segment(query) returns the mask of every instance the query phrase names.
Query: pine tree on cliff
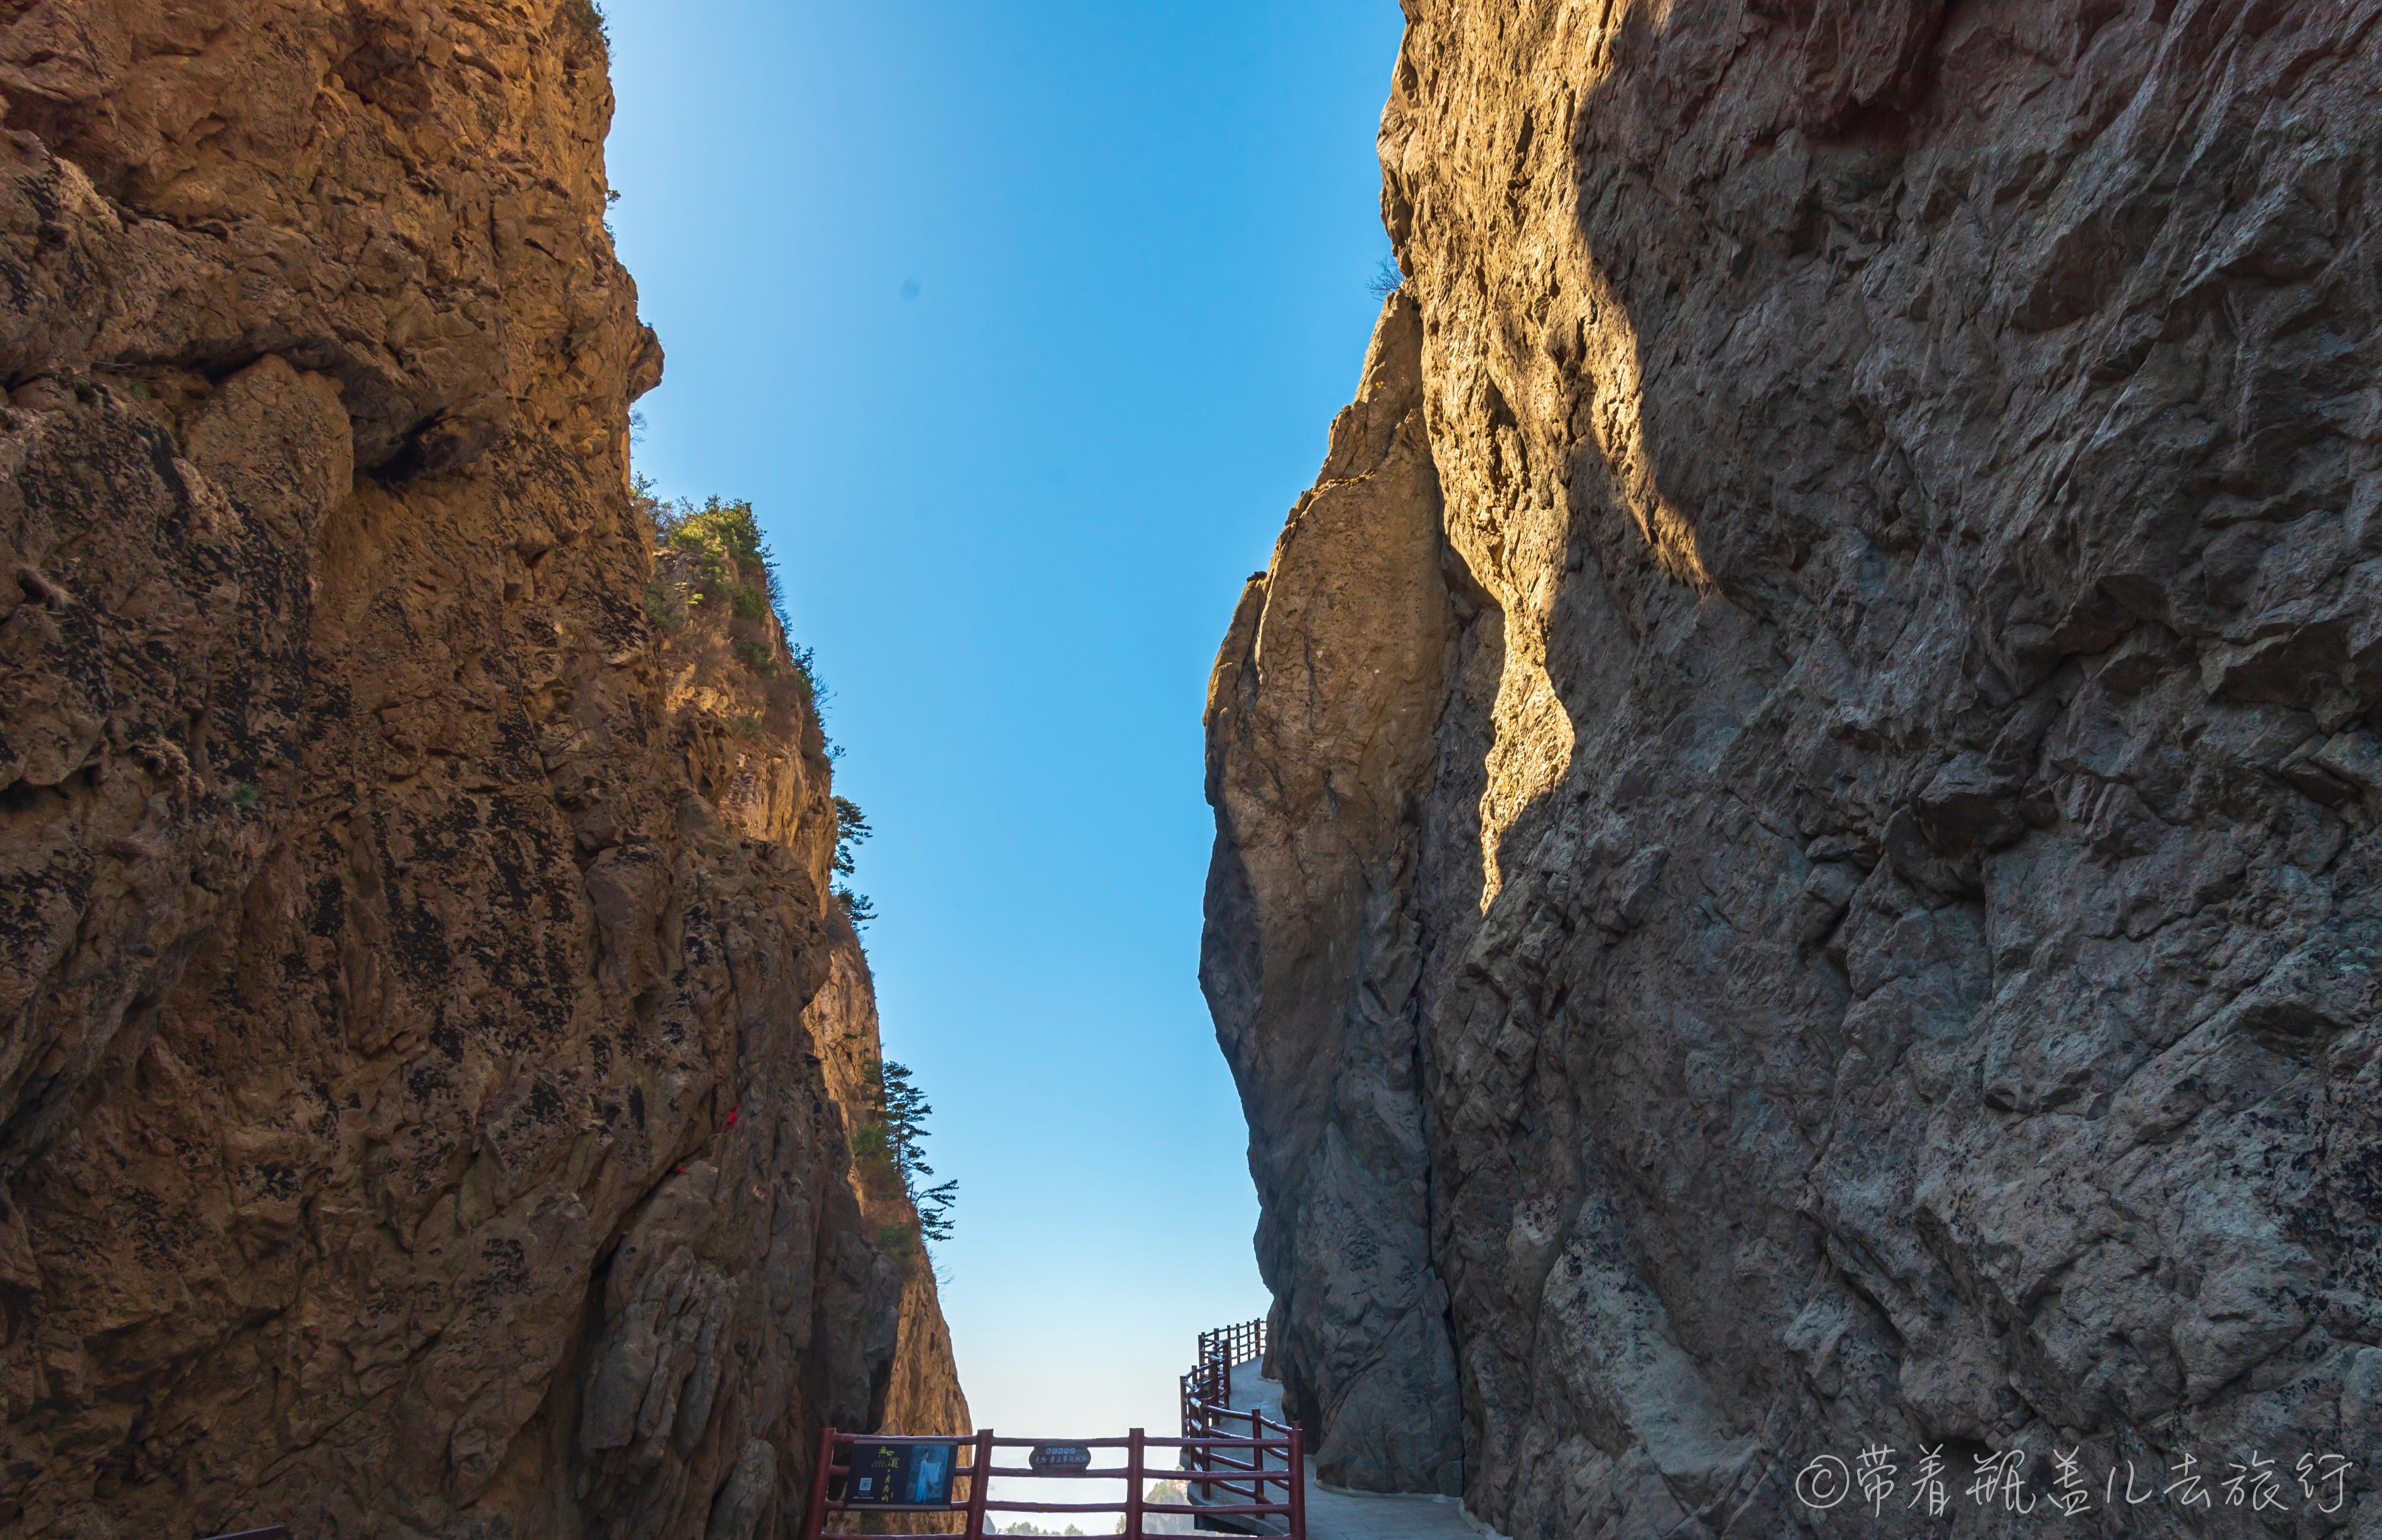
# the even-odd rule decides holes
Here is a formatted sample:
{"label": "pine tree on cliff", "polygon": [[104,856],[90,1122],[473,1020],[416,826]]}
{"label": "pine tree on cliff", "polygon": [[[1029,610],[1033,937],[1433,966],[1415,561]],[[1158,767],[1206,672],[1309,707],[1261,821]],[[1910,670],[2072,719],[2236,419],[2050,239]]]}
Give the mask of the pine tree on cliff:
{"label": "pine tree on cliff", "polygon": [[922,1236],[933,1241],[948,1239],[952,1230],[949,1212],[956,1198],[956,1179],[923,1188],[919,1179],[936,1174],[923,1155],[927,1118],[934,1112],[923,1090],[915,1083],[910,1069],[896,1062],[885,1061],[880,1071],[884,1106],[884,1125],[890,1151],[902,1176],[904,1192],[918,1212]]}
{"label": "pine tree on cliff", "polygon": [[[854,847],[868,838],[874,831],[862,810],[851,801],[840,795],[832,799],[837,820],[837,837],[831,867],[839,876],[848,878],[855,872]],[[877,916],[870,898],[855,891],[847,881],[835,884],[834,896],[856,929]]]}

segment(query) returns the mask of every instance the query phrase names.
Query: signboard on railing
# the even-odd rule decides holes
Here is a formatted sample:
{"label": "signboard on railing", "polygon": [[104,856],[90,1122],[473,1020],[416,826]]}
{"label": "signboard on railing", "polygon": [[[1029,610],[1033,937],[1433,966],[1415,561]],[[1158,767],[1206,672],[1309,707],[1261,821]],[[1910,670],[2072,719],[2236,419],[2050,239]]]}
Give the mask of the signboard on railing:
{"label": "signboard on railing", "polygon": [[1088,1469],[1091,1463],[1091,1450],[1083,1444],[1057,1443],[1034,1445],[1029,1456],[1028,1465],[1037,1474],[1058,1475],[1076,1473]]}
{"label": "signboard on railing", "polygon": [[939,1508],[949,1507],[957,1467],[957,1442],[888,1443],[861,1440],[853,1443],[842,1501],[846,1507],[882,1509]]}

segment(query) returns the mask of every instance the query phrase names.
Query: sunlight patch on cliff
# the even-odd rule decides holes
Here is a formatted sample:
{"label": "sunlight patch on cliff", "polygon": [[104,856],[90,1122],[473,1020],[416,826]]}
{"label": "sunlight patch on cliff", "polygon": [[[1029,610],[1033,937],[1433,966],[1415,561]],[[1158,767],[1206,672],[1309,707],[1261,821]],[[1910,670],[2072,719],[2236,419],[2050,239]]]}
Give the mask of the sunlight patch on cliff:
{"label": "sunlight patch on cliff", "polygon": [[1514,626],[1509,613],[1507,651],[1492,716],[1495,735],[1486,760],[1487,782],[1480,804],[1483,879],[1479,907],[1485,913],[1504,886],[1498,850],[1505,835],[1531,803],[1560,783],[1569,766],[1576,739],[1571,723],[1545,666],[1543,642],[1535,628]]}
{"label": "sunlight patch on cliff", "polygon": [[1532,471],[1533,446],[1525,440],[1497,376],[1527,381],[1519,370],[1493,367],[1486,333],[1452,326],[1436,336],[1435,370],[1443,392],[1441,420],[1451,424],[1485,424],[1487,432],[1434,434],[1434,458],[1444,500],[1443,534],[1478,592],[1502,617],[1494,663],[1498,674],[1478,810],[1481,862],[1480,909],[1485,912],[1504,887],[1499,847],[1529,805],[1561,783],[1571,763],[1575,736],[1570,718],[1546,666],[1548,624],[1565,573],[1570,518],[1546,478]]}
{"label": "sunlight patch on cliff", "polygon": [[[1480,802],[1483,911],[1503,889],[1498,847],[1529,804],[1562,782],[1577,740],[1574,726],[1546,668],[1547,632],[1554,597],[1565,581],[1578,514],[1602,503],[1629,519],[1660,572],[1702,595],[1713,588],[1692,522],[1661,489],[1642,414],[1643,392],[1638,332],[1601,269],[1582,251],[1574,358],[1549,381],[1552,397],[1587,399],[1586,420],[1603,471],[1601,489],[1572,486],[1563,507],[1512,507],[1486,520],[1450,517],[1448,537],[1505,613],[1504,654],[1492,715],[1495,738],[1486,758],[1487,783]],[[1456,343],[1444,355],[1452,372],[1471,368],[1486,373],[1486,361]],[[1482,477],[1451,476],[1451,492],[1470,481],[1493,501],[1502,478],[1493,471]],[[1500,447],[1492,451],[1487,464],[1507,458]]]}
{"label": "sunlight patch on cliff", "polygon": [[[1546,667],[1547,638],[1555,596],[1565,583],[1583,518],[1602,523],[1610,509],[1628,519],[1659,572],[1703,595],[1714,588],[1693,522],[1661,487],[1643,412],[1644,385],[1640,332],[1574,220],[1553,241],[1529,243],[1516,265],[1541,275],[1526,287],[1553,302],[1536,334],[1544,343],[1519,355],[1495,347],[1492,329],[1447,326],[1434,339],[1449,422],[1489,421],[1487,434],[1435,442],[1449,503],[1448,538],[1505,615],[1504,650],[1480,807],[1483,911],[1503,890],[1499,848],[1528,808],[1564,781],[1576,748],[1575,724]],[[1675,0],[1613,0],[1567,6],[1550,24],[1549,50],[1593,59],[1594,73],[1571,86],[1585,103],[1620,63],[1617,49],[1626,28],[1660,35],[1670,23]],[[1531,466],[1565,454],[1569,445],[1536,439],[1520,423],[1583,423],[1602,473],[1582,467],[1590,483],[1558,492]],[[1532,153],[1525,125],[1479,150],[1495,161],[1494,177],[1504,183]],[[1538,404],[1498,425],[1506,403],[1498,381]],[[1541,135],[1540,155],[1559,153]]]}
{"label": "sunlight patch on cliff", "polygon": [[1590,394],[1590,423],[1602,455],[1610,495],[1633,520],[1660,569],[1702,593],[1713,587],[1692,525],[1659,485],[1644,422],[1639,339],[1635,325],[1601,269],[1591,260],[1584,264],[1588,288],[1580,326],[1579,385]]}
{"label": "sunlight patch on cliff", "polygon": [[[1589,397],[1589,427],[1602,455],[1610,495],[1634,522],[1661,571],[1703,593],[1713,587],[1691,522],[1658,485],[1642,414],[1641,337],[1627,306],[1581,236],[1580,216],[1566,221],[1560,305],[1575,312],[1575,351],[1567,361],[1569,392]],[[1565,8],[1550,48],[1557,55],[1577,51],[1594,61],[1593,72],[1571,83],[1578,111],[1587,115],[1621,61],[1618,52],[1627,33],[1656,39],[1668,31],[1676,0],[1593,0]],[[1569,197],[1578,195],[1578,183],[1568,180]]]}

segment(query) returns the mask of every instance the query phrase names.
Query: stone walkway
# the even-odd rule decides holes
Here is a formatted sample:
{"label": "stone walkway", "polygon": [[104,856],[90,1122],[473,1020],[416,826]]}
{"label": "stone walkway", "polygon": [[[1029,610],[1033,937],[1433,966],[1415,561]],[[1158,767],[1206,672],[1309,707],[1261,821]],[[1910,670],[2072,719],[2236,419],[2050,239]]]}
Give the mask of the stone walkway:
{"label": "stone walkway", "polygon": [[[1440,1497],[1362,1494],[1329,1489],[1317,1484],[1310,1469],[1305,1492],[1308,1540],[1497,1540],[1493,1533],[1471,1520],[1456,1500]],[[1249,1361],[1233,1368],[1231,1406],[1242,1411],[1258,1410],[1275,1421],[1283,1420],[1280,1384],[1261,1377],[1257,1361]]]}

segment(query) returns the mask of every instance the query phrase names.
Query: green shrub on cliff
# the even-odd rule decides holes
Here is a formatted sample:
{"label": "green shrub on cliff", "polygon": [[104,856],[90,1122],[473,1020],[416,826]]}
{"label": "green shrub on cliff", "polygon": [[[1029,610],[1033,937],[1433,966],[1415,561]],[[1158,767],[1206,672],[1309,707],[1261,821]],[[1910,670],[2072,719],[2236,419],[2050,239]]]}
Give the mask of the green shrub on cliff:
{"label": "green shrub on cliff", "polygon": [[[663,501],[647,479],[640,475],[633,483],[632,510],[651,533],[652,545],[666,556],[645,592],[645,614],[656,631],[669,637],[682,631],[695,611],[716,618],[719,612],[705,605],[725,605],[727,638],[731,656],[763,682],[768,704],[762,721],[774,731],[791,731],[804,708],[819,725],[824,751],[830,762],[841,758],[841,749],[824,735],[824,709],[831,696],[819,678],[812,649],[792,643],[773,555],[765,542],[751,501],[710,495],[700,506],[688,499]],[[866,924],[876,914],[866,897],[840,886],[834,897],[854,925]],[[848,858],[849,832],[839,828],[839,845]],[[738,721],[731,725],[746,737],[760,736]]]}
{"label": "green shrub on cliff", "polygon": [[639,486],[658,543],[669,549],[695,558],[692,582],[699,602],[725,597],[741,618],[757,622],[765,609],[775,616],[781,635],[789,630],[773,555],[764,541],[751,502],[709,496],[700,507],[685,500],[665,504]]}
{"label": "green shrub on cliff", "polygon": [[646,583],[644,605],[647,619],[657,630],[666,635],[676,633],[685,623],[685,605],[671,585],[657,578]]}
{"label": "green shrub on cliff", "polygon": [[684,502],[664,507],[657,517],[657,532],[671,548],[689,553],[712,555],[756,574],[769,561],[750,500],[726,501],[713,495],[699,507]]}
{"label": "green shrub on cliff", "polygon": [[856,1176],[863,1189],[874,1196],[889,1199],[902,1192],[899,1171],[893,1163],[888,1132],[881,1121],[866,1119],[850,1132],[848,1142]]}

